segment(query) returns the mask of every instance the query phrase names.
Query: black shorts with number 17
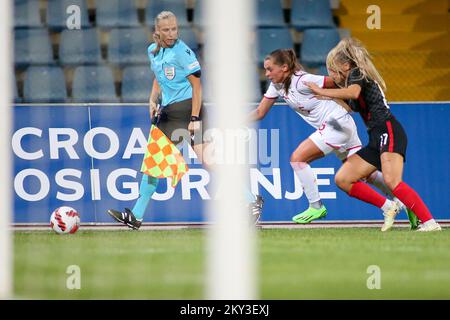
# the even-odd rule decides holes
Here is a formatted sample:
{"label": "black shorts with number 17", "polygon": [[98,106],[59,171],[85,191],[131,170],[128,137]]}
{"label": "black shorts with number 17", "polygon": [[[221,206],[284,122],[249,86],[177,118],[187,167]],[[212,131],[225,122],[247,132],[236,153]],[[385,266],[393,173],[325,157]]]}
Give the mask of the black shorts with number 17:
{"label": "black shorts with number 17", "polygon": [[392,116],[382,124],[380,124],[372,128],[369,132],[369,144],[358,151],[357,154],[367,162],[373,165],[379,170],[381,170],[381,161],[380,157],[382,153],[387,152],[397,153],[403,156],[404,161],[406,161],[407,137],[403,128],[399,122]]}

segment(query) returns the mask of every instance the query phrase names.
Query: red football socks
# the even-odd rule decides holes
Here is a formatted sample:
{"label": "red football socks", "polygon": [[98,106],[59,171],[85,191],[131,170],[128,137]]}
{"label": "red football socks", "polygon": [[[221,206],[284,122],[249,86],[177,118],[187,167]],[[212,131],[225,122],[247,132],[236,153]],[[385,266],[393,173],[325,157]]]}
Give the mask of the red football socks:
{"label": "red football socks", "polygon": [[393,193],[403,204],[414,212],[421,221],[423,223],[433,218],[429,210],[421,198],[414,189],[413,189],[404,182],[400,182],[397,186],[393,191]]}
{"label": "red football socks", "polygon": [[382,196],[375,191],[365,183],[359,181],[355,183],[354,183],[351,188],[349,194],[349,195],[358,199],[376,206],[380,208],[383,206],[386,201],[386,198]]}

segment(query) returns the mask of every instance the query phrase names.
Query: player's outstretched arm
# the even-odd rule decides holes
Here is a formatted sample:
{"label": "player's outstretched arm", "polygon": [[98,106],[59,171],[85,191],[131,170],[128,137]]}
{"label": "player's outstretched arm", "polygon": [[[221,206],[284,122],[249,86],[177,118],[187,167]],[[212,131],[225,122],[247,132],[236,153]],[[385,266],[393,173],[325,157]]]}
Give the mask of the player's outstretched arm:
{"label": "player's outstretched arm", "polygon": [[257,109],[256,109],[249,113],[248,120],[251,121],[257,121],[263,119],[264,117],[273,105],[274,104],[276,99],[271,99],[264,97],[263,97]]}
{"label": "player's outstretched arm", "polygon": [[354,100],[358,99],[359,96],[361,91],[361,87],[357,84],[353,84],[348,87],[344,88],[336,89],[327,89],[321,88],[314,83],[310,82],[306,82],[305,84],[317,95],[324,96],[332,98],[345,99],[350,99]]}

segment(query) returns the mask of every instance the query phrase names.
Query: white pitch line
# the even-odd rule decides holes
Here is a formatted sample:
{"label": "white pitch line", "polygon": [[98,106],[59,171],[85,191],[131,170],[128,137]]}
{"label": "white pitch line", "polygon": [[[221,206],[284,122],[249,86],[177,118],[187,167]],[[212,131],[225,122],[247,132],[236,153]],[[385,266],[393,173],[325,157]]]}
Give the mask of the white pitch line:
{"label": "white pitch line", "polygon": [[[382,221],[322,221],[309,224],[297,224],[290,222],[264,222],[260,223],[255,227],[258,229],[310,229],[333,228],[380,228],[382,225]],[[165,230],[205,229],[209,227],[210,223],[144,223],[138,231]],[[81,224],[80,230],[85,231],[91,230],[116,231],[134,231],[124,225],[111,223],[100,223],[96,224],[90,223],[88,224]],[[19,224],[13,224],[12,230],[15,231],[52,231],[51,230],[48,224]],[[397,221],[393,228],[409,228],[409,223],[406,221]],[[442,227],[450,227],[450,220],[438,220],[438,221]]]}

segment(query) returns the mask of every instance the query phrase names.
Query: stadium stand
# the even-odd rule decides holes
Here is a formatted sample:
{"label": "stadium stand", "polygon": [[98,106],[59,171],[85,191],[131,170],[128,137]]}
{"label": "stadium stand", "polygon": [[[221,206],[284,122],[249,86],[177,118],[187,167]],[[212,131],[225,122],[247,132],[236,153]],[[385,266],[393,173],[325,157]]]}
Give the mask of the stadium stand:
{"label": "stadium stand", "polygon": [[339,42],[340,38],[337,29],[308,29],[304,31],[304,35],[303,42],[301,48],[300,55],[300,59],[303,65],[314,68],[315,67],[319,67],[325,63],[328,52]]}
{"label": "stadium stand", "polygon": [[[351,35],[362,40],[374,57],[376,65],[387,83],[388,89],[387,95],[390,100],[420,101],[425,100],[450,100],[450,17],[448,0],[419,0],[399,1],[377,0],[377,4],[383,9],[382,30],[367,28],[367,7],[373,3],[369,0],[256,0],[257,27],[255,31],[255,60],[258,65],[260,86],[264,88],[266,80],[263,75],[262,63],[265,55],[278,48],[293,48],[299,53],[300,61],[309,72],[326,74],[325,59],[329,49],[337,43],[341,37]],[[67,101],[73,100],[71,84],[75,82],[73,77],[75,68],[85,65],[106,65],[112,73],[119,96],[114,95],[112,100],[135,101],[140,100],[121,96],[132,91],[121,76],[131,77],[128,70],[144,70],[144,66],[148,66],[147,48],[151,41],[151,32],[155,16],[162,10],[172,10],[178,17],[181,39],[194,50],[200,59],[204,59],[204,21],[201,7],[203,0],[14,0],[15,13],[15,60],[18,100],[28,101],[24,96],[24,82],[27,75],[26,68],[37,66],[60,66],[69,87]],[[81,16],[81,30],[67,30],[66,21],[71,14],[66,11],[71,4],[79,7]],[[137,94],[146,102],[147,96]]]}
{"label": "stadium stand", "polygon": [[80,15],[80,25],[82,29],[90,27],[88,8],[86,0],[48,0],[47,7],[47,24],[49,29],[55,31],[60,31],[67,28],[67,21],[69,14],[67,13],[68,9],[73,9],[68,12],[74,13],[78,13],[78,8]]}
{"label": "stadium stand", "polygon": [[197,36],[193,29],[189,27],[184,27],[179,29],[179,35],[182,40],[197,54],[200,47],[199,43],[197,39]]}
{"label": "stadium stand", "polygon": [[192,21],[194,25],[195,26],[201,29],[205,27],[205,24],[206,22],[204,18],[203,10],[203,6],[202,1],[206,1],[204,0],[196,0],[195,3],[193,13],[193,21]]}
{"label": "stadium stand", "polygon": [[53,66],[51,67],[39,66],[37,67],[31,67],[27,69],[24,82],[24,101],[32,103],[53,102],[67,102],[67,93],[64,74],[60,67]]}
{"label": "stadium stand", "polygon": [[113,29],[111,30],[108,48],[108,61],[113,64],[123,66],[133,64],[144,64],[148,62],[147,49],[149,42],[147,33],[145,29],[141,27],[136,28],[129,28]]}
{"label": "stadium stand", "polygon": [[328,75],[328,73],[326,65],[322,65],[318,67],[317,74],[319,75]]}
{"label": "stadium stand", "polygon": [[302,31],[308,28],[334,28],[335,26],[333,21],[331,8],[329,0],[296,0],[292,1],[291,18],[291,23],[298,31]]}
{"label": "stadium stand", "polygon": [[251,74],[251,83],[252,87],[251,88],[250,97],[252,102],[259,102],[262,98],[263,95],[261,91],[261,84],[259,72],[258,68],[255,66],[254,70],[256,71]]}
{"label": "stadium stand", "polygon": [[146,19],[146,25],[153,28],[154,22],[155,17],[156,18],[157,14],[163,11],[170,11],[174,13],[177,17],[178,26],[183,27],[190,26],[187,17],[187,13],[186,2],[183,0],[153,0],[148,2],[145,15]]}
{"label": "stadium stand", "polygon": [[361,40],[367,47],[374,58],[374,62],[387,84],[387,99],[395,101],[420,101],[432,100],[450,101],[450,23],[449,2],[445,0],[420,0],[398,1],[379,0],[375,2],[382,10],[381,29],[368,29],[367,24],[367,7],[374,3],[369,0],[341,0],[340,6],[336,12],[341,27],[350,29],[353,36]]}
{"label": "stadium stand", "polygon": [[284,18],[282,5],[280,0],[257,0],[257,14],[256,23],[257,27],[285,27],[286,25]]}
{"label": "stadium stand", "polygon": [[73,102],[91,102],[95,103],[104,102],[120,102],[116,95],[112,70],[107,66],[80,66],[75,69],[72,92],[73,96]]}
{"label": "stadium stand", "polygon": [[96,22],[98,27],[105,28],[130,27],[136,27],[140,26],[137,13],[137,9],[133,1],[111,0],[96,0]]}
{"label": "stadium stand", "polygon": [[30,65],[47,65],[53,63],[53,54],[49,35],[47,29],[42,28],[38,29],[16,29],[14,35],[15,46],[14,49],[15,68],[22,69]]}
{"label": "stadium stand", "polygon": [[[258,66],[254,65],[253,64],[254,70],[250,76],[252,80],[251,84],[252,86],[250,92],[250,96],[251,102],[260,101],[262,97],[261,84],[259,78],[260,78]],[[204,68],[202,72],[202,80],[201,80],[203,88],[202,92],[203,98],[205,102],[210,102],[213,100],[214,94],[210,79],[212,78],[211,74],[209,73],[209,69]]]}
{"label": "stadium stand", "polygon": [[100,63],[102,60],[98,32],[96,28],[89,28],[91,29],[73,30],[65,30],[61,32],[61,40],[59,50],[60,63],[63,65],[73,65],[96,64]]}
{"label": "stadium stand", "polygon": [[15,103],[19,103],[23,101],[22,100],[20,96],[19,96],[16,77],[14,74],[13,83],[13,90],[14,90],[13,94],[14,98],[13,98]]}
{"label": "stadium stand", "polygon": [[263,64],[264,58],[271,52],[279,48],[293,48],[294,44],[292,39],[291,34],[288,28],[265,28],[263,29],[258,29],[257,34],[258,43],[257,60],[260,66],[264,65]]}
{"label": "stadium stand", "polygon": [[149,65],[143,65],[139,66],[131,66],[124,68],[123,72],[122,81],[122,102],[139,102],[148,101],[154,77],[153,72],[151,72]]}
{"label": "stadium stand", "polygon": [[43,26],[41,21],[40,12],[39,8],[40,4],[39,0],[14,0],[14,28],[38,28]]}

